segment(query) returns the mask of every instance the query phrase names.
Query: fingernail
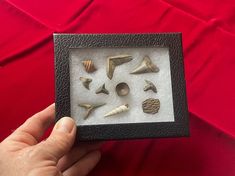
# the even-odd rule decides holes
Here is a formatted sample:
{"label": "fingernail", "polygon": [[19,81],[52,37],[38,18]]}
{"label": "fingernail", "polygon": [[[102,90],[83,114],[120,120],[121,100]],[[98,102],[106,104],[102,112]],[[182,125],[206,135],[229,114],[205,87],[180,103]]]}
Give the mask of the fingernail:
{"label": "fingernail", "polygon": [[74,121],[70,118],[69,117],[65,117],[61,119],[57,122],[56,126],[56,130],[67,133],[70,133],[73,129],[75,125]]}

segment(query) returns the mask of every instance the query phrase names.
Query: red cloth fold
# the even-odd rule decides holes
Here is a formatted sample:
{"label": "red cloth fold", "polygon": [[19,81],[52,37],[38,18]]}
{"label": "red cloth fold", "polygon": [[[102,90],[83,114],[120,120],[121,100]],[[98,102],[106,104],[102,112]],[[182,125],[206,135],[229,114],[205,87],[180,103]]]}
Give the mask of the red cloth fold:
{"label": "red cloth fold", "polygon": [[84,33],[138,33],[161,32],[183,32],[183,41],[188,102],[190,115],[191,138],[178,138],[108,142],[103,147],[103,158],[91,175],[216,175],[235,176],[235,145],[234,141],[235,133],[235,83],[234,79],[235,73],[235,6],[232,0],[224,0],[222,4],[219,0],[197,1],[175,0],[171,1],[167,0],[112,1],[96,0],[91,1],[75,0],[70,2],[64,1],[48,1],[44,0],[38,1],[2,0],[0,4],[0,19],[1,23],[0,34],[0,110],[1,118],[0,139],[2,140],[30,116],[48,105],[54,101],[54,76],[53,43],[52,36],[53,32]]}

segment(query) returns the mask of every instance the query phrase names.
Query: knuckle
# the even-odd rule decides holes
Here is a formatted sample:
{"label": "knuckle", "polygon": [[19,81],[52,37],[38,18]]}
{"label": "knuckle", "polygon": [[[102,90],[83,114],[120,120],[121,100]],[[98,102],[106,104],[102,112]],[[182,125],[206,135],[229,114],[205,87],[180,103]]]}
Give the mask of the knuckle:
{"label": "knuckle", "polygon": [[67,146],[71,144],[71,136],[67,135],[63,133],[59,134],[61,133],[57,133],[57,134],[50,137],[52,139],[50,139],[53,144],[58,145],[63,147]]}

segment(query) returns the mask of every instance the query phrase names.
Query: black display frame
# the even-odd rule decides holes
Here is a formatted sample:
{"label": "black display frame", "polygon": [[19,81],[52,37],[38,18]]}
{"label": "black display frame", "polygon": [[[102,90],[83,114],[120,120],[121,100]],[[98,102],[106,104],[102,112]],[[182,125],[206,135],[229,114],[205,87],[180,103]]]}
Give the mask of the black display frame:
{"label": "black display frame", "polygon": [[161,47],[168,48],[169,52],[171,75],[172,90],[174,114],[174,122],[169,122],[134,123],[95,125],[86,125],[78,126],[77,141],[111,140],[124,139],[149,138],[162,137],[178,137],[189,136],[188,108],[187,105],[186,92],[182,46],[182,33],[162,33],[140,34],[64,34],[56,33],[54,36],[55,71],[55,95],[56,117],[56,121],[65,116],[71,116],[70,99],[70,71],[69,67],[70,49],[79,48],[123,48],[154,47],[158,48]]}

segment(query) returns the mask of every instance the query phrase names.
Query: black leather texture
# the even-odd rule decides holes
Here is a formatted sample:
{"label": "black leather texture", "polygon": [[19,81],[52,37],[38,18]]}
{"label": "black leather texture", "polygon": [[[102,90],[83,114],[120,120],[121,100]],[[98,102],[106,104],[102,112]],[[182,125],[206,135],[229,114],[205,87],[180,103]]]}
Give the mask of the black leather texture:
{"label": "black leather texture", "polygon": [[77,141],[111,140],[122,139],[148,138],[163,137],[172,137],[189,136],[188,110],[186,96],[184,73],[184,69],[182,49],[182,38],[181,33],[155,33],[153,34],[54,34],[55,71],[55,79],[56,93],[55,97],[56,109],[56,120],[58,120],[62,117],[66,116],[70,116],[70,77],[69,66],[70,50],[74,48],[120,48],[131,47],[135,48],[142,47],[140,48],[155,47],[165,47],[169,48],[171,75],[172,88],[174,112],[175,122],[138,123],[122,124],[98,125],[78,126]]}

